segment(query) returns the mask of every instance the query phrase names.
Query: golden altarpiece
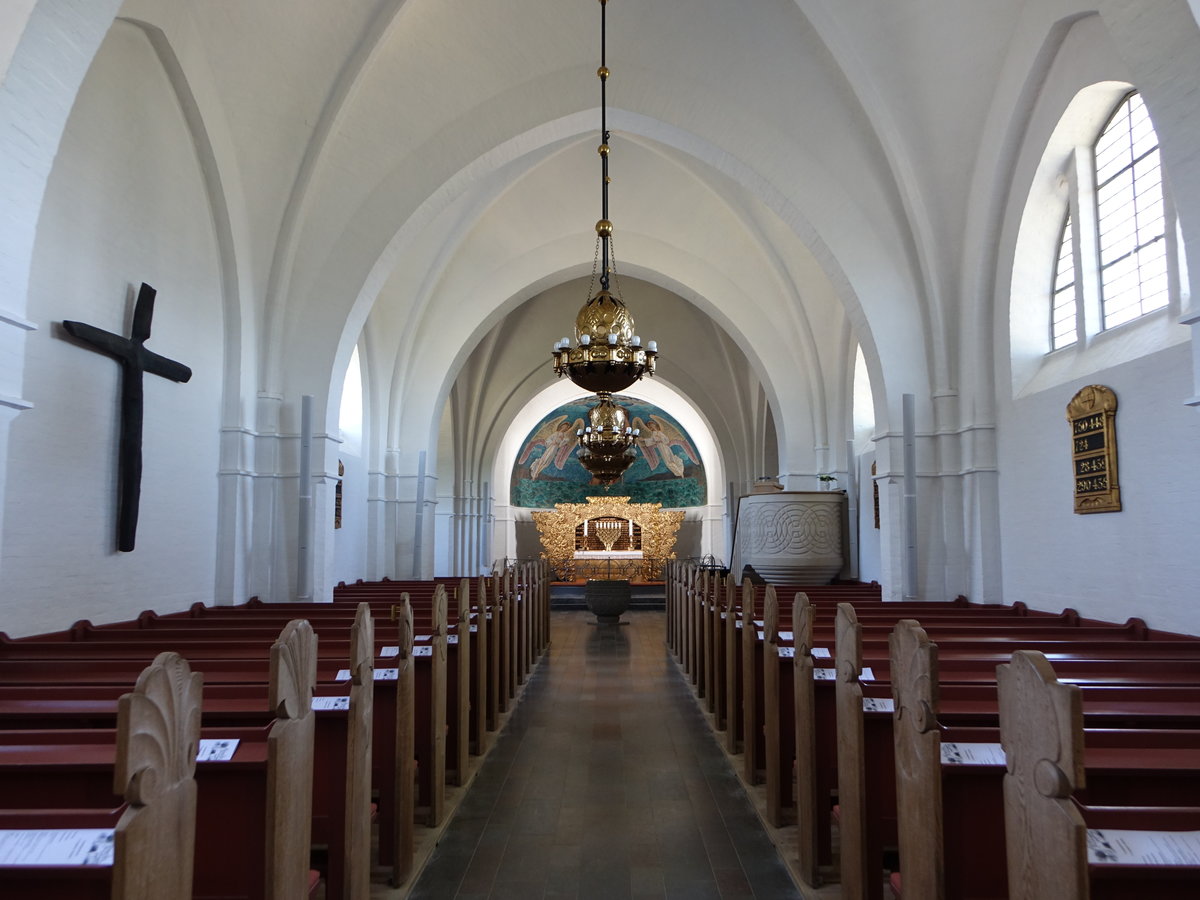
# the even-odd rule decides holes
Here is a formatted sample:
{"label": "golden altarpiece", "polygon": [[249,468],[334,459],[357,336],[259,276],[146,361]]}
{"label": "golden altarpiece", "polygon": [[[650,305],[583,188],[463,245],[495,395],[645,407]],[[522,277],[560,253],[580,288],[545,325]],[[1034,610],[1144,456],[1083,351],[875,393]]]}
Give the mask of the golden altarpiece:
{"label": "golden altarpiece", "polygon": [[630,503],[630,497],[588,497],[585,504],[557,504],[553,510],[532,512],[546,557],[561,582],[585,579],[654,581],[661,580],[664,563],[673,558],[677,534],[684,515],[683,510],[663,510],[659,503]]}

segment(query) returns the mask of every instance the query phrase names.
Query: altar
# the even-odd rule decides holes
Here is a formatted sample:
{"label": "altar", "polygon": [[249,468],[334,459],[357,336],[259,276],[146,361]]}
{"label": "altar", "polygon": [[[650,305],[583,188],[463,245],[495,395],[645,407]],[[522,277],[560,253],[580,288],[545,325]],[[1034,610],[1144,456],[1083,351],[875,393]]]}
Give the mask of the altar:
{"label": "altar", "polygon": [[644,557],[642,550],[611,551],[577,550],[574,554],[574,571],[576,579],[627,580],[641,580]]}
{"label": "altar", "polygon": [[660,504],[631,504],[628,497],[589,497],[586,504],[557,504],[553,511],[540,511],[532,513],[544,548],[543,557],[550,562],[557,580],[655,581],[661,579],[663,563],[675,557],[673,551],[679,526],[683,518],[683,510],[663,511]]}

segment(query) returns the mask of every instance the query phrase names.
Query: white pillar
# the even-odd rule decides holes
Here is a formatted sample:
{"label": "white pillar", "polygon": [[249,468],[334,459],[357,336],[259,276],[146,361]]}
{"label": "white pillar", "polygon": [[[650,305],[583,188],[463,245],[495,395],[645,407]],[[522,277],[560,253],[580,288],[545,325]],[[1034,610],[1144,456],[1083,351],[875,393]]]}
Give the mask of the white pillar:
{"label": "white pillar", "polygon": [[849,558],[848,575],[851,579],[857,579],[859,575],[859,508],[858,463],[853,440],[847,440],[847,480],[846,487],[848,503],[848,554]]}
{"label": "white pillar", "polygon": [[296,599],[302,601],[312,601],[312,562],[310,554],[313,497],[311,457],[313,432],[312,419],[314,395],[303,395],[301,410],[300,454],[298,497],[297,562],[297,578]]}
{"label": "white pillar", "polygon": [[905,542],[905,552],[903,563],[904,599],[908,601],[919,600],[918,583],[917,525],[915,413],[915,395],[904,394],[902,400],[904,461],[903,478],[904,508],[903,513],[904,519],[903,530]]}

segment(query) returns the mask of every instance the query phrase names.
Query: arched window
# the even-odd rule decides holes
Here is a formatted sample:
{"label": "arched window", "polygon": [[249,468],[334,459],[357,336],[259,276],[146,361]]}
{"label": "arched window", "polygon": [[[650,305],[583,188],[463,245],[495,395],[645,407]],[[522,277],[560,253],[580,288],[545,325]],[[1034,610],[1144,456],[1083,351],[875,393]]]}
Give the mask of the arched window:
{"label": "arched window", "polygon": [[1091,146],[1076,146],[1070,168],[1068,208],[1059,239],[1049,311],[1050,351],[1054,351],[1086,342],[1098,334],[1168,306],[1175,251],[1170,237],[1174,224],[1164,196],[1158,140],[1145,105],[1137,91],[1123,95]]}
{"label": "arched window", "polygon": [[1072,230],[1072,217],[1068,212],[1061,232],[1051,308],[1051,349],[1058,349],[1074,344],[1077,339],[1078,304],[1076,298],[1076,271]]}
{"label": "arched window", "polygon": [[1166,223],[1158,140],[1141,96],[1133,92],[1118,106],[1096,143],[1094,153],[1103,328],[1110,328],[1167,305],[1169,289],[1167,268]]}

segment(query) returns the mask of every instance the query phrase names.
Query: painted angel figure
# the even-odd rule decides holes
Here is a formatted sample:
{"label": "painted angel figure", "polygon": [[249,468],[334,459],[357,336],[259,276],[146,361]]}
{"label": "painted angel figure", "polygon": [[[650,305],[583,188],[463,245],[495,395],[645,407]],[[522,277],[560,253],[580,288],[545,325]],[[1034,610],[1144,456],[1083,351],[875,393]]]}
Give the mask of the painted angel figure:
{"label": "painted angel figure", "polygon": [[523,465],[538,446],[543,447],[543,452],[531,464],[531,478],[535,479],[553,462],[555,468],[561,472],[576,446],[576,432],[584,427],[583,418],[577,418],[573,423],[567,421],[568,416],[562,415],[548,421],[537,431],[526,445],[518,461],[518,465]]}
{"label": "painted angel figure", "polygon": [[651,415],[648,422],[644,422],[640,417],[635,417],[632,426],[640,431],[637,443],[652,472],[658,467],[660,454],[668,469],[677,477],[682,477],[684,473],[684,461],[673,452],[672,448],[678,446],[695,465],[700,463],[698,456],[689,441],[675,426],[658,416]]}

